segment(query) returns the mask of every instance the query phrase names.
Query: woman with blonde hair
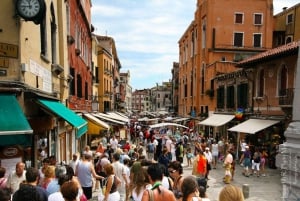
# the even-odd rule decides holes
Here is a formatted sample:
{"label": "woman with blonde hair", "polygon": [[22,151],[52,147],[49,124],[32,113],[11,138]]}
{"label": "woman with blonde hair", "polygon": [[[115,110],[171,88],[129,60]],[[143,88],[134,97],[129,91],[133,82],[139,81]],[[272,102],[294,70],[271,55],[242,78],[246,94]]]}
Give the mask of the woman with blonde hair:
{"label": "woman with blonde hair", "polygon": [[244,201],[244,198],[242,190],[236,186],[232,185],[226,185],[221,191],[219,195],[219,201]]}
{"label": "woman with blonde hair", "polygon": [[47,189],[48,184],[55,178],[55,166],[51,165],[49,165],[49,167],[48,165],[44,171],[44,178],[42,178],[42,180],[40,182],[40,186],[45,189]]}

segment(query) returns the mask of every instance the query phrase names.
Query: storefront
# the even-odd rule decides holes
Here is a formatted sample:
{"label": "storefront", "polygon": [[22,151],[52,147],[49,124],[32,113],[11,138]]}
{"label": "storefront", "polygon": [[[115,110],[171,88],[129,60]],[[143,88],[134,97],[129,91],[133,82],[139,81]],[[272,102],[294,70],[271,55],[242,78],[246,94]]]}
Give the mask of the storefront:
{"label": "storefront", "polygon": [[0,164],[7,169],[7,173],[13,168],[15,168],[16,163],[20,161],[25,161],[27,166],[31,166],[31,149],[33,138],[33,131],[28,122],[20,106],[15,94],[0,94],[0,148]]}

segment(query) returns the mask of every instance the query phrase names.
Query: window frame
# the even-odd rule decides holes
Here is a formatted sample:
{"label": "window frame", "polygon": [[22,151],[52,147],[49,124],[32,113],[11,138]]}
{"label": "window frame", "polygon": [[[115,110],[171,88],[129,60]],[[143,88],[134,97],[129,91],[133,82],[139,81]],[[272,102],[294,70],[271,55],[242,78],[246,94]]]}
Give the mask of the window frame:
{"label": "window frame", "polygon": [[[244,32],[234,32],[233,35],[233,46],[236,47],[244,47]],[[241,45],[236,45],[236,40],[237,36],[235,35],[240,34],[242,35],[241,39],[240,43],[241,41]]]}
{"label": "window frame", "polygon": [[[257,26],[263,25],[263,14],[261,13],[254,13],[253,16],[253,24]],[[256,19],[258,19],[255,17],[260,16],[261,18],[260,19],[260,23],[256,23]]]}
{"label": "window frame", "polygon": [[[234,13],[234,24],[244,24],[244,13],[239,12],[235,12],[237,13]],[[240,16],[241,14],[241,21],[240,22],[236,20],[240,19],[237,17]]]}
{"label": "window frame", "polygon": [[294,20],[294,14],[292,13],[288,14],[286,16],[286,24],[289,25],[287,24],[292,24]]}
{"label": "window frame", "polygon": [[[253,36],[253,47],[256,48],[261,48],[262,46],[262,33],[254,33]],[[259,43],[259,46],[256,46],[256,36],[260,36],[259,41],[260,45]]]}

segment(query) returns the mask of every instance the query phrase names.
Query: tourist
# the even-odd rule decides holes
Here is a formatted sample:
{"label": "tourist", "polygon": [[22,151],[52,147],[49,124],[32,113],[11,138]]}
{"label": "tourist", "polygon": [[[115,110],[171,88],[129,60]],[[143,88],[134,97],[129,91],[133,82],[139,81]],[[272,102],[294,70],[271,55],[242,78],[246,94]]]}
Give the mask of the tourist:
{"label": "tourist", "polygon": [[225,157],[223,165],[225,169],[225,175],[223,179],[223,182],[227,184],[229,184],[231,182],[232,174],[232,167],[233,157],[229,149],[228,149]]}
{"label": "tourist", "polygon": [[6,187],[2,187],[4,188],[0,188],[0,201],[11,201],[11,192],[10,188]]}
{"label": "tourist", "polygon": [[26,175],[25,164],[22,162],[18,162],[16,165],[15,170],[10,173],[8,177],[6,185],[8,185],[6,186],[12,190],[12,193],[14,193],[18,190],[21,183],[26,180],[26,178],[25,173]]}
{"label": "tourist", "polygon": [[161,185],[161,183],[163,176],[163,172],[161,166],[162,165],[158,163],[154,163],[148,166],[147,172],[150,182],[152,185],[152,186],[151,190],[145,190],[142,197],[142,201],[151,201],[150,196],[153,197],[153,200],[175,201],[176,201],[176,199],[173,192],[165,188]]}
{"label": "tourist", "polygon": [[51,180],[49,184],[47,186],[46,190],[49,195],[58,191],[59,191],[60,187],[58,183],[59,176],[60,178],[61,176],[66,174],[66,170],[65,166],[56,166],[55,169],[55,178]]}
{"label": "tourist", "polygon": [[233,185],[227,185],[225,186],[224,186],[219,195],[219,201],[244,201],[244,198],[243,193],[241,189]]}
{"label": "tourist", "polygon": [[18,190],[13,194],[12,201],[22,201],[26,200],[33,201],[48,201],[48,195],[46,191],[46,190],[41,187],[37,186],[39,177],[39,172],[36,168],[30,167],[32,168],[28,168],[25,175],[26,181],[20,184],[20,186]]}
{"label": "tourist", "polygon": [[182,196],[181,188],[184,177],[183,176],[183,169],[181,163],[178,161],[173,161],[169,163],[168,170],[169,174],[173,180],[173,186],[172,190],[177,200],[178,199]]}
{"label": "tourist", "polygon": [[204,155],[207,160],[207,170],[205,178],[208,179],[209,171],[211,170],[211,166],[213,158],[212,157],[212,153],[210,151],[209,147],[206,147],[205,150]]}
{"label": "tourist", "polygon": [[115,175],[114,168],[112,164],[106,164],[104,167],[105,174],[108,176],[104,179],[103,192],[104,197],[103,200],[106,201],[117,201],[121,200],[121,197],[119,192],[117,188],[121,184],[121,180]]}
{"label": "tourist", "polygon": [[244,169],[243,174],[247,177],[249,177],[249,170],[251,166],[251,151],[249,150],[249,146],[244,147],[246,148],[245,152],[243,153],[243,157],[242,157],[244,161],[244,165],[243,163]]}
{"label": "tourist", "polygon": [[6,188],[7,186],[7,178],[5,177],[6,169],[6,168],[0,166],[0,190],[2,188]]}
{"label": "tourist", "polygon": [[252,174],[256,175],[258,178],[260,175],[260,168],[261,158],[261,154],[258,148],[256,146],[255,151],[253,155],[252,164]]}
{"label": "tourist", "polygon": [[263,177],[266,176],[265,170],[265,166],[268,155],[265,149],[262,149],[261,157],[260,168],[261,174]]}
{"label": "tourist", "polygon": [[211,146],[211,151],[213,160],[212,161],[213,169],[216,169],[217,161],[218,163],[219,152],[219,148],[217,143],[216,140],[213,140],[213,144]]}
{"label": "tourist", "polygon": [[196,178],[193,176],[188,176],[183,179],[183,180],[181,188],[182,192],[182,198],[179,199],[179,201],[201,201],[201,200],[199,192],[199,187]]}
{"label": "tourist", "polygon": [[79,188],[76,182],[72,181],[68,182],[65,182],[61,187],[61,192],[65,201],[76,201],[77,199]]}
{"label": "tourist", "polygon": [[142,199],[143,194],[146,189],[151,189],[152,185],[150,183],[146,169],[142,166],[141,162],[137,161],[139,162],[134,162],[130,170],[130,180],[131,180],[129,193],[132,201],[141,201]]}
{"label": "tourist", "polygon": [[93,163],[91,162],[92,160],[92,155],[90,154],[86,154],[82,157],[84,158],[78,163],[75,173],[76,177],[77,176],[83,191],[87,199],[91,199],[92,197],[92,193],[93,181],[92,177],[96,178],[97,179],[103,179],[104,177],[97,175],[95,171]]}
{"label": "tourist", "polygon": [[41,180],[39,185],[43,188],[46,189],[47,189],[48,184],[55,178],[55,166],[50,165],[49,167],[48,165],[44,172],[44,178],[40,179]]}

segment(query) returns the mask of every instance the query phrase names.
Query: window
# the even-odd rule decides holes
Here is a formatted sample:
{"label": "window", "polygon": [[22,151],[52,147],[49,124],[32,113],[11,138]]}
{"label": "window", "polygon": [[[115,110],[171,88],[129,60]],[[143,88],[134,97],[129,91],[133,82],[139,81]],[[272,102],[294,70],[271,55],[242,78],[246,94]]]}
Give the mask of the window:
{"label": "window", "polygon": [[239,108],[247,108],[248,106],[248,89],[249,91],[248,84],[246,83],[241,83],[243,84],[238,85],[237,90],[237,103]]}
{"label": "window", "polygon": [[82,98],[82,79],[80,74],[77,74],[77,97]]}
{"label": "window", "polygon": [[254,34],[253,37],[253,47],[261,47],[261,44],[262,34]]}
{"label": "window", "polygon": [[261,69],[258,75],[258,86],[257,84],[258,88],[257,95],[259,97],[263,97],[264,95],[264,69]]}
{"label": "window", "polygon": [[254,14],[254,25],[262,25],[262,14]]}
{"label": "window", "polygon": [[243,33],[239,33],[238,32],[234,33],[234,46],[237,47],[242,47],[243,45]]}
{"label": "window", "polygon": [[285,96],[287,91],[286,92],[287,86],[287,69],[286,65],[283,65],[279,73],[278,77],[277,81],[278,79],[278,92],[279,96]]}
{"label": "window", "polygon": [[292,41],[292,37],[288,36],[286,39],[285,44],[291,43]]}
{"label": "window", "polygon": [[226,100],[227,100],[226,103],[226,107],[229,108],[234,108],[235,106],[234,102],[235,98],[234,90],[234,86],[229,86],[227,87]]}
{"label": "window", "polygon": [[241,13],[235,13],[235,24],[243,24],[243,14]]}
{"label": "window", "polygon": [[224,86],[222,86],[218,88],[217,91],[217,108],[221,108],[223,109],[225,105],[224,103],[225,97],[225,91]]}
{"label": "window", "polygon": [[293,14],[288,14],[286,18],[286,23],[289,24],[293,22]]}
{"label": "window", "polygon": [[[69,84],[69,91],[70,95],[75,95],[75,79],[72,79],[71,80]],[[70,75],[74,78],[75,78],[75,72],[74,68],[71,67],[70,70]]]}

